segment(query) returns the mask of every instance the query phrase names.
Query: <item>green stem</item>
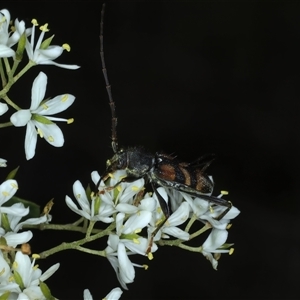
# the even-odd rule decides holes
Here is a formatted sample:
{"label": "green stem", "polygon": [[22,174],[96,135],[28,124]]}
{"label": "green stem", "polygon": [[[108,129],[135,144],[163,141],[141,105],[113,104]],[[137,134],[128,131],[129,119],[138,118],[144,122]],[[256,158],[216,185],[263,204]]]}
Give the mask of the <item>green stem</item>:
{"label": "green stem", "polygon": [[78,247],[77,245],[76,250],[91,254],[100,256],[105,257],[106,257],[106,251],[104,250],[100,251],[102,250],[94,250],[79,246]]}
{"label": "green stem", "polygon": [[11,70],[9,62],[7,57],[5,57],[3,58],[6,70],[7,75]]}
{"label": "green stem", "polygon": [[194,247],[188,246],[184,244],[179,244],[179,247],[186,250],[193,252],[196,252],[201,253],[202,251],[202,246],[198,247]]}
{"label": "green stem", "polygon": [[193,224],[197,218],[198,217],[194,214],[193,214],[188,223],[185,229],[186,232],[189,232],[190,229]]}
{"label": "green stem", "polygon": [[1,98],[4,99],[7,103],[8,104],[17,110],[21,110],[21,108],[17,105],[6,95],[5,95]]}
{"label": "green stem", "polygon": [[[111,231],[115,229],[116,224],[112,222],[106,229],[91,236],[75,241],[69,243],[65,243],[65,242],[59,245],[48,250],[44,251],[39,254],[42,259],[46,258],[51,255],[55,253],[69,249],[79,250],[82,251],[83,247],[77,248],[83,244],[93,241],[111,233]],[[101,255],[98,253],[102,253],[100,251],[96,251],[97,255]],[[89,253],[90,253],[94,254],[92,249]]]}
{"label": "green stem", "polygon": [[13,78],[14,81],[12,82],[14,83],[26,72],[32,67],[36,65],[35,62],[34,62],[30,60],[29,61],[25,67],[16,75]]}
{"label": "green stem", "polygon": [[10,122],[5,122],[7,123],[0,123],[0,128],[3,128],[8,127],[14,125]]}
{"label": "green stem", "polygon": [[198,236],[206,231],[211,228],[212,228],[211,224],[207,222],[201,229],[197,231],[192,234],[190,234],[190,240]]}
{"label": "green stem", "polygon": [[86,232],[86,237],[90,237],[92,231],[95,223],[95,221],[90,221],[90,223]]}
{"label": "green stem", "polygon": [[5,87],[7,83],[7,79],[6,79],[3,67],[2,59],[0,59],[0,72],[2,83],[2,87]]}
{"label": "green stem", "polygon": [[[23,228],[35,229],[44,230],[61,230],[72,231],[77,232],[86,233],[86,229],[80,226],[78,226],[71,224],[39,224],[37,225],[24,225]],[[100,229],[93,229],[91,232],[91,233],[96,234],[104,231]]]}
{"label": "green stem", "polygon": [[20,62],[19,60],[14,60],[14,62],[11,72],[9,74],[9,80],[12,80],[13,78],[13,76]]}

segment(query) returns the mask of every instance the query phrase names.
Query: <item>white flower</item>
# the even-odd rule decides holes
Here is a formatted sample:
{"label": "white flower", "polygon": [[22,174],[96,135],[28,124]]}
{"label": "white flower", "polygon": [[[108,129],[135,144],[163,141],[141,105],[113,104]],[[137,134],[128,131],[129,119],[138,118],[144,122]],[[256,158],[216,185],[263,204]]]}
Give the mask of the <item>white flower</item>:
{"label": "white flower", "polygon": [[84,292],[83,297],[84,295],[84,300],[93,300],[93,298],[89,290],[87,289],[85,289]]}
{"label": "white flower", "polygon": [[11,57],[15,55],[15,51],[13,50],[8,46],[7,45],[9,38],[9,32],[8,32],[10,20],[10,14],[8,10],[4,9],[0,10],[0,57]]}
{"label": "white flower", "polygon": [[133,282],[135,277],[135,272],[134,267],[127,255],[125,245],[119,241],[119,237],[116,235],[110,235],[108,239],[108,246],[106,249],[107,257],[115,271],[118,279],[122,287],[127,290],[128,289],[126,284]]}
{"label": "white flower", "polygon": [[[189,240],[189,233],[188,233],[177,227],[177,226],[182,224],[188,219],[189,215],[190,208],[188,202],[182,202],[178,208],[172,213],[166,222],[158,232],[154,238],[155,241],[160,240],[162,236],[163,238],[169,238],[169,234],[177,238],[184,240]],[[152,220],[150,230],[147,232],[150,234],[154,231],[156,227],[165,217],[161,209],[157,209]],[[163,198],[168,203],[168,196],[165,188],[159,187],[157,191]],[[160,208],[160,204],[155,193],[154,197],[157,201],[157,208]]]}
{"label": "white flower", "polygon": [[89,220],[96,221],[101,221],[105,223],[111,223],[114,219],[110,216],[116,211],[113,205],[104,203],[103,201],[101,202],[99,197],[95,197],[90,201],[89,201],[85,191],[81,183],[77,180],[73,185],[73,192],[75,197],[78,202],[81,209],[79,209],[69,196],[66,196],[65,200],[68,207],[74,212],[80,215]]}
{"label": "white flower", "polygon": [[[70,51],[69,45],[65,44],[62,46],[53,45],[43,44],[43,40],[45,32],[49,31],[47,23],[40,27],[41,33],[38,40],[35,45],[35,27],[38,26],[36,19],[32,20],[33,25],[31,34],[31,38],[30,43],[27,39],[26,44],[26,49],[29,59],[37,64],[44,65],[54,65],[62,68],[71,69],[78,69],[80,66],[74,65],[59,64],[53,61],[62,54],[64,50]],[[52,38],[49,39],[52,40]]]}
{"label": "white flower", "polygon": [[[116,230],[117,234],[110,234],[108,240],[108,246],[105,250],[109,261],[112,265],[116,273],[118,279],[121,285],[125,289],[127,289],[126,284],[134,282],[135,274],[134,266],[139,267],[143,267],[142,265],[134,264],[129,260],[128,255],[137,254],[145,255],[148,245],[148,240],[138,235],[142,230],[151,221],[152,213],[148,211],[141,211],[134,214],[129,217],[123,225],[125,214],[123,213],[118,213],[116,217]],[[157,246],[153,245],[150,252],[154,252],[157,250]],[[128,248],[131,251],[127,251]]]}
{"label": "white flower", "polygon": [[[34,259],[31,261],[28,255],[25,255],[20,252],[17,252],[14,264],[13,265],[13,269],[14,275],[12,279],[14,279],[16,283],[20,286],[19,299],[45,299],[40,287],[39,284],[40,281],[44,281],[53,275],[53,274],[59,267],[59,263],[56,264],[49,268],[46,272],[42,273],[40,269],[35,266],[35,257],[33,256]],[[24,295],[24,297],[21,297],[21,290]],[[18,295],[11,295],[12,299],[13,297]]]}
{"label": "white flower", "polygon": [[[122,291],[119,287],[112,289],[110,293],[105,296],[102,300],[117,300],[121,297]],[[93,298],[89,290],[87,289],[85,289],[84,292],[84,300],[93,300]]]}
{"label": "white flower", "polygon": [[0,167],[6,167],[7,166],[6,162],[7,164],[7,160],[0,158]]}
{"label": "white flower", "polygon": [[118,300],[121,296],[123,292],[119,287],[115,287],[117,288],[112,289],[110,293],[105,296],[103,300]]}
{"label": "white flower", "polygon": [[4,103],[1,103],[0,101],[0,116],[7,112],[8,108],[8,105]]}
{"label": "white flower", "polygon": [[2,251],[0,251],[0,271],[1,269],[0,276],[0,296],[4,294],[4,293],[8,291],[13,292],[18,292],[19,288],[19,286],[15,283],[10,280],[12,275],[11,270],[8,264],[4,258],[3,257]]}
{"label": "white flower", "polygon": [[14,27],[15,29],[11,35],[10,34],[8,30],[9,29],[10,19],[10,14],[8,10],[7,9],[3,9],[1,10],[0,11],[0,57],[11,57],[15,55],[15,51],[10,48],[17,43],[19,41],[20,37],[24,32],[26,30],[26,35],[29,35],[31,31],[30,29],[28,30],[25,29],[25,25],[24,21],[19,22],[17,18],[15,21]]}
{"label": "white flower", "polygon": [[0,228],[0,236],[2,236],[5,238],[7,245],[14,248],[18,245],[20,245],[26,243],[31,239],[33,235],[31,231],[25,231],[20,233],[8,232],[4,232],[6,231],[2,228]]}
{"label": "white flower", "polygon": [[[7,216],[8,218],[10,227],[13,232],[18,232],[21,228],[22,230],[23,225],[35,225],[47,222],[47,215],[44,215],[40,217],[36,218],[31,218],[27,219],[22,222],[20,222],[20,221],[22,217],[21,215],[16,215],[8,214]],[[22,209],[27,211],[27,215],[29,213],[29,209],[25,207],[23,203],[16,203],[11,206],[11,207],[13,210],[18,209],[21,211],[22,211]]]}
{"label": "white flower", "polygon": [[17,184],[16,180],[10,179],[3,182],[0,186],[0,226],[1,224],[1,217],[2,213],[10,214],[16,216],[24,216],[28,214],[29,210],[28,208],[26,209],[21,209],[18,207],[9,207],[1,206],[5,203],[12,197],[13,197],[16,192],[18,188],[18,184]]}
{"label": "white flower", "polygon": [[[109,186],[108,186],[101,180],[99,188],[101,200],[108,204],[115,205],[122,203],[133,204],[134,198],[144,187],[144,179],[142,178],[137,180],[133,182],[123,182],[118,185],[115,189],[105,189],[115,185],[120,182],[122,178],[126,177],[126,170],[118,170],[111,174],[110,173]],[[92,179],[95,185],[97,185],[99,181],[100,177],[99,173],[96,171],[92,171]],[[118,193],[116,197],[116,189]]]}
{"label": "white flower", "polygon": [[[59,127],[52,121],[63,121],[69,123],[73,122],[72,118],[68,120],[49,116],[63,111],[67,109],[74,102],[75,98],[73,95],[68,94],[56,96],[55,98],[42,102],[45,96],[47,81],[47,76],[42,72],[40,72],[33,82],[32,91],[32,100],[30,108],[25,110],[20,110],[13,114],[10,119],[14,126],[18,127],[27,125],[25,140],[25,151],[27,160],[31,159],[35,153],[37,138],[37,130],[41,137],[44,137],[47,142],[55,147],[59,147],[63,146],[64,142],[63,134]],[[37,128],[36,132],[35,126]]]}
{"label": "white flower", "polygon": [[231,208],[221,220],[214,219],[221,215],[223,211],[228,208],[221,206],[214,206],[212,212],[209,210],[204,214],[199,217],[199,219],[207,221],[211,224],[213,228],[224,230],[228,227],[227,226],[230,222],[230,220],[235,218],[240,212],[236,207],[232,206]]}
{"label": "white flower", "polygon": [[227,230],[222,230],[213,228],[210,234],[202,246],[202,254],[211,262],[214,269],[216,270],[218,264],[217,260],[213,257],[212,253],[228,253],[231,251],[228,249],[217,249],[219,248],[225,243],[228,236],[228,234]]}

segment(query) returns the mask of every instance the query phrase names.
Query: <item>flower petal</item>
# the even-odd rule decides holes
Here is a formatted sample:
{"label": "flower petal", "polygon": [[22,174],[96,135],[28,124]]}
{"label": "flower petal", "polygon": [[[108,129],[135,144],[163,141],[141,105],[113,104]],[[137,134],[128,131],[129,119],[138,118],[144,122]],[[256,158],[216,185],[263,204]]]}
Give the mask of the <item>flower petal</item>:
{"label": "flower petal", "polygon": [[126,283],[130,283],[134,281],[135,273],[134,267],[133,266],[127,255],[125,247],[123,243],[119,243],[118,246],[118,257],[120,272],[120,276],[123,280]]}
{"label": "flower petal", "polygon": [[32,158],[35,154],[35,150],[37,141],[37,133],[35,129],[34,123],[31,121],[29,122],[28,122],[26,131],[25,140],[25,149],[26,159],[28,160]]}
{"label": "flower petal", "polygon": [[18,127],[25,126],[30,120],[32,115],[29,109],[27,110],[20,110],[11,115],[10,120],[14,126]]}
{"label": "flower petal", "polygon": [[75,100],[75,96],[74,96],[70,94],[63,94],[55,97],[54,98],[47,101],[40,106],[35,110],[32,112],[42,115],[53,115],[53,114],[61,112],[65,110],[70,106],[72,105]]}
{"label": "flower petal", "polygon": [[34,110],[37,109],[41,102],[44,98],[46,90],[47,82],[47,77],[45,73],[42,72],[41,71],[35,79],[32,86],[32,94],[31,96],[32,100],[30,108],[30,110]]}
{"label": "flower petal", "polygon": [[0,44],[0,55],[1,59],[3,57],[11,57],[15,55],[15,51],[13,50],[7,46],[2,44]]}
{"label": "flower petal", "polygon": [[4,203],[8,201],[16,192],[18,188],[18,185],[16,180],[10,179],[5,181],[0,185],[0,206]]}
{"label": "flower petal", "polygon": [[55,124],[44,124],[37,121],[33,120],[34,125],[40,130],[45,140],[50,144],[55,147],[62,147],[64,143],[64,139],[63,134],[60,128]]}
{"label": "flower petal", "polygon": [[[5,103],[0,103],[0,116],[4,114],[6,111],[7,113],[8,107],[9,106]],[[1,53],[0,56],[1,58]]]}

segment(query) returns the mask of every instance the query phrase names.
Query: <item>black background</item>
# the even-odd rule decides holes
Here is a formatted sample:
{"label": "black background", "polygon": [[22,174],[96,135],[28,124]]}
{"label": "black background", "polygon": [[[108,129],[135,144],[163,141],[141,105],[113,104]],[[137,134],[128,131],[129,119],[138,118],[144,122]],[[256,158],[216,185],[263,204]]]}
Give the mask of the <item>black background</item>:
{"label": "black background", "polygon": [[[268,1],[128,2],[107,2],[104,33],[106,62],[117,108],[119,144],[124,145],[143,145],[153,152],[163,150],[168,153],[175,153],[183,160],[190,161],[206,153],[215,153],[218,158],[209,169],[216,183],[215,194],[222,189],[230,190],[228,197],[241,211],[229,232],[228,242],[235,242],[235,251],[232,256],[222,255],[217,272],[213,270],[209,262],[200,254],[190,253],[174,248],[161,247],[152,262],[132,256],[132,261],[149,264],[149,270],[136,269],[135,281],[120,299],[296,299],[299,295],[300,240],[299,215],[299,101],[300,5],[298,1]],[[73,125],[59,124],[65,135],[64,148],[54,148],[39,138],[35,158],[26,162],[23,146],[26,128],[1,129],[1,157],[8,159],[8,168],[0,170],[3,181],[8,171],[20,165],[18,176],[19,190],[17,195],[37,202],[42,206],[54,196],[53,223],[74,221],[76,216],[70,213],[64,202],[65,194],[72,196],[72,183],[78,179],[85,185],[90,181],[90,173],[94,170],[104,171],[106,159],[112,155],[110,144],[110,112],[101,67],[99,52],[99,33],[101,1],[6,1],[0,1],[1,7],[9,9],[13,18],[24,19],[29,27],[31,18],[37,18],[40,24],[49,22],[50,34],[56,33],[52,44],[70,43],[72,51],[64,54],[56,61],[82,66],[76,71],[61,69],[51,66],[39,66],[31,69],[8,94],[23,108],[29,107],[32,80],[43,70],[48,76],[47,97],[68,93],[76,95],[76,102],[60,116],[76,118]],[[69,251],[39,262],[43,271],[59,260],[61,266],[55,275],[47,281],[54,295],[60,299],[82,299],[83,288],[89,288],[95,299],[100,299],[118,284],[114,271],[105,258]],[[32,247],[34,252],[39,252],[62,242],[80,238],[82,236],[49,232],[34,232]],[[96,242],[90,247],[102,249],[107,245]]]}

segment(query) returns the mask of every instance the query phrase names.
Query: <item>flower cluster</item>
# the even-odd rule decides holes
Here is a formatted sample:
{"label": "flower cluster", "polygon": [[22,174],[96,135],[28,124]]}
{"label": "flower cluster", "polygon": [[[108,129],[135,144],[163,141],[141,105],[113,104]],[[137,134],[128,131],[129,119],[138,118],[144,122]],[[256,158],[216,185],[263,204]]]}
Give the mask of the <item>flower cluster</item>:
{"label": "flower cluster", "polygon": [[[36,27],[39,25],[36,19],[32,19],[32,27],[26,28],[24,21],[15,20],[11,31],[9,25],[11,21],[10,12],[6,9],[0,10],[0,60],[4,60],[5,63],[0,64],[2,82],[6,82],[5,87],[0,93],[0,99],[3,99],[6,103],[0,102],[0,116],[5,114],[8,110],[10,106],[17,111],[10,116],[10,122],[0,124],[0,128],[13,125],[17,127],[26,125],[25,148],[25,153],[28,160],[34,156],[38,135],[46,140],[51,145],[57,147],[63,146],[64,142],[64,138],[61,129],[56,125],[55,121],[63,121],[69,124],[73,122],[73,119],[64,119],[51,116],[65,110],[74,102],[75,98],[72,94],[65,94],[57,96],[51,99],[45,99],[47,80],[46,73],[40,72],[34,81],[32,87],[31,104],[29,109],[22,109],[7,96],[10,89],[20,77],[24,75],[31,67],[38,65],[52,65],[67,69],[78,69],[80,66],[61,64],[53,61],[62,54],[64,50],[70,51],[70,46],[66,44],[61,46],[55,45],[50,45],[54,36],[45,39],[45,34],[49,31],[47,23],[39,27],[41,32],[36,42]],[[23,58],[23,53],[26,49],[28,60],[28,64],[17,74],[15,74],[18,64]],[[8,58],[13,58],[12,66],[10,66]],[[12,48],[17,45],[17,50]],[[0,160],[0,166],[4,165]]]}
{"label": "flower cluster", "polygon": [[[22,218],[27,216],[30,208],[26,208],[22,203],[16,203],[9,206],[9,201],[14,195],[19,187],[15,180],[10,179],[3,182],[0,186],[0,234],[1,238],[0,265],[0,297],[4,295],[13,299],[42,299],[46,297],[43,292],[42,285],[44,281],[48,278],[59,268],[59,264],[55,264],[44,273],[35,266],[35,260],[39,256],[33,255],[33,260],[29,259],[30,249],[26,245],[33,235],[31,231],[27,231],[19,232],[24,225],[34,225],[44,223],[48,221],[49,216],[45,215],[37,218],[29,218],[24,221],[20,222]],[[18,245],[24,245],[20,248],[17,248]]]}
{"label": "flower cluster", "polygon": [[[159,204],[156,194],[145,193],[144,179],[142,178],[130,183],[126,182],[119,183],[126,175],[126,171],[120,170],[110,174],[109,184],[100,180],[98,196],[89,197],[80,182],[76,181],[73,186],[74,195],[79,205],[79,208],[68,195],[65,202],[71,210],[83,217],[94,222],[100,221],[111,224],[109,228],[107,246],[105,250],[105,255],[114,269],[121,286],[127,290],[127,283],[133,283],[135,276],[135,267],[147,268],[147,266],[132,263],[129,257],[136,254],[146,256],[151,260],[153,252],[157,251],[159,245],[174,245],[192,251],[196,249],[212,262],[213,269],[217,268],[217,260],[220,253],[229,253],[233,250],[227,249],[232,245],[224,245],[228,235],[227,226],[231,220],[239,214],[239,210],[233,206],[221,221],[215,218],[226,208],[219,206],[211,206],[208,201],[176,190],[159,187],[156,192],[160,194],[166,202],[170,202],[173,212],[155,236],[152,243],[151,234],[165,217]],[[197,249],[184,244],[186,242],[199,235],[201,231],[191,234],[189,230],[193,222],[198,220],[204,223],[207,229],[212,229],[210,234],[204,243]],[[101,178],[97,172],[92,172],[92,180],[96,186]],[[190,223],[184,229],[178,227],[186,222]]]}

